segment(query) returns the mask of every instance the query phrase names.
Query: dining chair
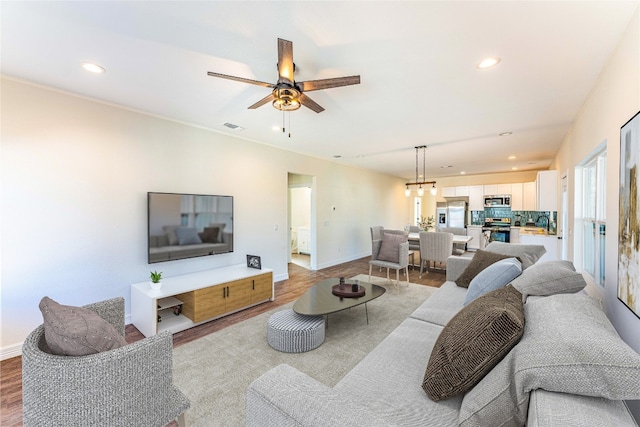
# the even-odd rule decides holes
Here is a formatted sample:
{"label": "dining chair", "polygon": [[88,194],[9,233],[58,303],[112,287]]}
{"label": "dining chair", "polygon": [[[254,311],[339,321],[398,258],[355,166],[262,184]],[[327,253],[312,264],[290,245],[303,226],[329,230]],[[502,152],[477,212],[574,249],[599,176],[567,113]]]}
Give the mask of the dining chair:
{"label": "dining chair", "polygon": [[[399,274],[400,270],[404,270],[406,276],[407,286],[409,282],[408,264],[409,266],[409,245],[408,240],[398,244],[397,248],[398,252],[398,258],[397,260],[386,257],[386,251],[381,252],[381,248],[386,249],[382,247],[383,239],[380,240],[374,240],[372,243],[372,256],[369,262],[369,282],[371,282],[372,268],[374,265],[382,268],[387,268],[387,279],[399,290],[399,283],[400,285]],[[396,279],[395,283],[390,278],[390,269],[396,270]]]}
{"label": "dining chair", "polygon": [[[414,265],[415,251],[419,251],[419,245],[412,244],[412,241],[409,241],[409,249],[408,256],[410,261],[409,265],[411,265],[413,270]],[[383,233],[399,235],[403,235],[408,237],[409,231],[404,230],[388,229],[383,229],[382,232]]]}
{"label": "dining chair", "polygon": [[[437,231],[451,233],[454,235],[465,236],[467,235],[467,229],[460,227],[442,227]],[[466,251],[466,243],[457,243],[459,244],[454,244],[452,252],[453,255],[463,255]]]}
{"label": "dining chair", "polygon": [[[422,273],[426,263],[426,270],[431,272],[430,263],[433,262],[435,267],[438,263],[442,264],[446,264],[448,257],[452,255],[453,245],[453,234],[445,232],[423,232],[425,231],[419,233],[420,248],[420,277],[422,277]],[[445,271],[447,267],[440,269],[440,271]]]}

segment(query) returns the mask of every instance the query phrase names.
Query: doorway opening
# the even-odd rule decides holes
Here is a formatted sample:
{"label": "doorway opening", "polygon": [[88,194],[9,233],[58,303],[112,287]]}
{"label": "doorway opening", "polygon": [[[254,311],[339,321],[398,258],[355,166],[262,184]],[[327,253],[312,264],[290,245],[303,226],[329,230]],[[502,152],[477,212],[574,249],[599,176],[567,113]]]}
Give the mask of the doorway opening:
{"label": "doorway opening", "polygon": [[288,173],[288,202],[289,240],[290,244],[289,257],[289,262],[311,270],[316,270],[315,245],[315,218],[313,196],[314,177],[307,175]]}

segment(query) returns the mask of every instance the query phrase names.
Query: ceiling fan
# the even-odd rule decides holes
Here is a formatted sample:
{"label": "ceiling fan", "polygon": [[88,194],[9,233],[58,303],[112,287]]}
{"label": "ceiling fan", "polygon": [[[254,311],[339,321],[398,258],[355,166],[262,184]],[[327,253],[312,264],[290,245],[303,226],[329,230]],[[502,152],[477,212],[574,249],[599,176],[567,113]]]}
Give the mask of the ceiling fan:
{"label": "ceiling fan", "polygon": [[278,110],[287,111],[297,110],[302,105],[318,113],[325,109],[307,96],[304,92],[358,84],[360,83],[360,75],[307,81],[301,82],[295,82],[294,77],[295,65],[293,61],[293,49],[292,42],[278,38],[278,62],[277,66],[279,75],[277,83],[273,84],[240,77],[232,76],[208,71],[207,75],[272,88],[272,93],[247,108],[255,109],[269,102]]}

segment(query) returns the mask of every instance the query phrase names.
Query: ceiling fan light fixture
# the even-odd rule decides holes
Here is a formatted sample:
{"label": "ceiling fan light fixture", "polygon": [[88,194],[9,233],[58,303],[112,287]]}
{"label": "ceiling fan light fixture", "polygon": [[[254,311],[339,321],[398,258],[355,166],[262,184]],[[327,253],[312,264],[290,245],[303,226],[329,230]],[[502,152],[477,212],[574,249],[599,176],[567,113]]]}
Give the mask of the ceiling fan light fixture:
{"label": "ceiling fan light fixture", "polygon": [[299,98],[300,98],[300,92],[294,88],[286,87],[280,87],[273,90],[273,95],[276,99],[271,103],[275,108],[282,111],[291,111],[299,109],[301,105]]}

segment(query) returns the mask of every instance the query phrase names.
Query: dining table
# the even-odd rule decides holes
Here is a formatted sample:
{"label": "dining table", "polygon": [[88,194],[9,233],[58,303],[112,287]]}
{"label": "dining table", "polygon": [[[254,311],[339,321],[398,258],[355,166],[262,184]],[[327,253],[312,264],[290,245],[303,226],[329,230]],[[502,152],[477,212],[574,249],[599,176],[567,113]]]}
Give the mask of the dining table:
{"label": "dining table", "polygon": [[[453,238],[453,244],[465,244],[472,240],[474,236],[460,235],[455,235],[454,233]],[[409,233],[408,236],[408,240],[419,241],[419,233]]]}

